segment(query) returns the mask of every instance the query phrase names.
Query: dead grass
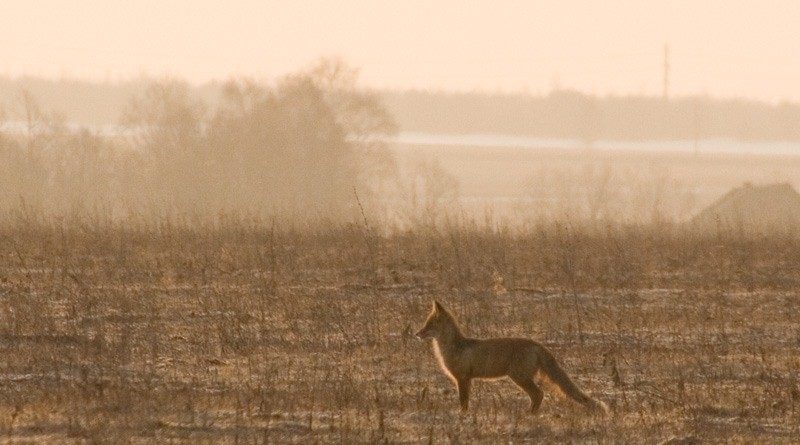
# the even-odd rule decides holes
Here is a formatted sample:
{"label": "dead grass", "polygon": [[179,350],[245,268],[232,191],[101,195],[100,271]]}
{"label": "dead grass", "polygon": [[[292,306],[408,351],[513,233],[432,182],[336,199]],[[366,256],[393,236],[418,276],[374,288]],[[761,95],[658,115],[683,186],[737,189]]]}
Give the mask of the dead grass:
{"label": "dead grass", "polygon": [[[437,233],[413,232],[377,237],[356,226],[321,231],[277,230],[244,224],[212,229],[173,226],[97,228],[75,225],[22,224],[0,229],[0,440],[12,443],[658,443],[673,438],[706,443],[795,443],[800,435],[800,325],[796,321],[800,303],[795,290],[800,279],[800,241],[791,236],[747,237],[729,233],[703,236],[672,227],[536,227],[517,234],[456,228]],[[613,407],[612,419],[591,418],[568,402],[547,396],[538,417],[527,414],[527,397],[507,381],[476,384],[470,412],[460,416],[452,384],[437,370],[429,345],[412,338],[435,297],[447,303],[470,335],[483,336],[515,335],[534,337],[551,348],[582,387]]]}

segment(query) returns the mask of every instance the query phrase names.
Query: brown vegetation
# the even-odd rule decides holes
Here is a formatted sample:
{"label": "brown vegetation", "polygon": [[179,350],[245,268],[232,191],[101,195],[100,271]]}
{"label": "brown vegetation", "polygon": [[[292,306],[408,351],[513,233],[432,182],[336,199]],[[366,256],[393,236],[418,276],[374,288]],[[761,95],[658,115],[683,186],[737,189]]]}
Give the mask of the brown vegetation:
{"label": "brown vegetation", "polygon": [[[47,224],[21,220],[0,230],[0,346],[3,358],[0,373],[0,434],[7,442],[99,443],[657,443],[670,438],[708,443],[794,443],[800,432],[798,300],[794,291],[800,281],[800,244],[789,235],[757,238],[728,232],[702,236],[667,227],[643,227],[551,225],[512,232],[463,225],[436,232],[419,231],[380,236],[358,224],[311,231],[283,229],[254,221],[227,221],[214,227],[168,224]],[[614,415],[608,421],[587,416],[568,402],[550,401],[539,417],[528,414],[524,396],[511,383],[478,385],[473,390],[474,411],[460,416],[452,386],[438,370],[426,343],[412,339],[412,332],[422,324],[432,299],[438,297],[457,310],[472,336],[532,336],[560,356],[578,384],[610,405]]]}
{"label": "brown vegetation", "polygon": [[[373,95],[353,89],[352,71],[325,62],[313,71],[289,77],[270,87],[232,81],[214,107],[195,99],[181,82],[154,83],[128,107],[126,134],[107,135],[68,129],[59,117],[41,111],[31,95],[21,95],[22,132],[0,132],[0,410],[0,436],[7,442],[94,443],[659,443],[793,443],[800,434],[800,372],[797,286],[800,282],[800,241],[794,232],[754,234],[723,225],[702,233],[676,223],[666,204],[665,192],[683,196],[664,173],[643,184],[592,164],[579,164],[546,152],[537,171],[517,152],[494,162],[507,190],[525,186],[508,178],[534,176],[532,206],[554,200],[552,213],[505,215],[459,207],[459,182],[451,176],[454,160],[464,164],[465,148],[439,159],[419,158],[405,177],[394,177],[394,196],[382,189],[396,168],[384,142],[395,125]],[[532,417],[512,384],[475,385],[473,410],[462,416],[454,408],[456,395],[433,361],[427,345],[411,337],[435,297],[454,309],[474,337],[522,336],[536,339],[559,356],[578,384],[612,408],[611,419],[589,417],[568,403],[547,401],[547,411]],[[497,184],[482,164],[466,163],[458,173],[479,177],[483,194]],[[555,176],[553,166],[569,165],[579,173]],[[794,171],[796,163],[784,158],[769,163]],[[691,175],[711,160],[695,156]],[[622,217],[630,208],[648,217]]]}

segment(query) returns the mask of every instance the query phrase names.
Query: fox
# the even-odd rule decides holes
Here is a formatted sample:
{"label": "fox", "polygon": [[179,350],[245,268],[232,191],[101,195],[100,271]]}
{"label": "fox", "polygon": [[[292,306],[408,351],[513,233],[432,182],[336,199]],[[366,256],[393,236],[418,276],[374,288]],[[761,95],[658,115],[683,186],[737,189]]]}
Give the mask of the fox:
{"label": "fox", "polygon": [[494,379],[508,377],[530,397],[530,412],[534,414],[539,410],[544,394],[535,381],[549,383],[561,392],[593,413],[604,415],[608,415],[608,408],[606,404],[585,394],[568,376],[558,363],[552,353],[542,345],[532,340],[524,338],[496,338],[480,339],[467,337],[462,332],[453,316],[438,301],[434,300],[432,309],[423,326],[415,335],[420,339],[432,338],[434,354],[442,370],[457,388],[461,412],[467,412],[469,405],[471,379]]}

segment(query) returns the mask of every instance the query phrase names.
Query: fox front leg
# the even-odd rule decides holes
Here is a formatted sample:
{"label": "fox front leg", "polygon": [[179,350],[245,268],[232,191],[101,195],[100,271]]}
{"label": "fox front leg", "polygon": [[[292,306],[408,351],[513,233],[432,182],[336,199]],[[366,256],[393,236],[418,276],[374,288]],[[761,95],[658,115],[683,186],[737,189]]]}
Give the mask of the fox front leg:
{"label": "fox front leg", "polygon": [[467,379],[460,379],[456,382],[460,405],[462,411],[467,411],[468,409],[470,390],[471,383],[470,379],[466,378]]}

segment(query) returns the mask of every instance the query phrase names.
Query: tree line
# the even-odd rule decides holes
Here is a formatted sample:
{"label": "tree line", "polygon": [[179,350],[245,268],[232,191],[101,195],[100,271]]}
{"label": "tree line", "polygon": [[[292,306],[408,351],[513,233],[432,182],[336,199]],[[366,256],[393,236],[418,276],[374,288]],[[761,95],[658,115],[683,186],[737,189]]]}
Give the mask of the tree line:
{"label": "tree line", "polygon": [[523,94],[443,93],[420,91],[388,92],[383,94],[387,107],[394,115],[400,128],[406,131],[441,134],[460,134],[473,133],[522,135],[535,137],[576,139],[588,142],[596,140],[689,140],[713,138],[727,138],[745,140],[800,141],[800,104],[786,102],[775,104],[739,99],[717,99],[701,96],[682,97],[666,100],[659,97],[633,96],[596,97],[569,90],[557,90],[543,96],[534,96]]}
{"label": "tree line", "polygon": [[245,79],[226,82],[214,104],[200,99],[186,82],[170,79],[152,82],[127,102],[120,123],[122,131],[109,135],[86,127],[71,128],[63,117],[43,110],[31,92],[21,91],[12,110],[5,112],[0,120],[0,206],[5,214],[50,215],[118,217],[187,216],[233,214],[287,219],[314,218],[341,219],[352,213],[357,192],[362,200],[371,200],[382,182],[396,167],[385,145],[387,137],[396,131],[396,125],[375,94],[356,87],[356,72],[338,61],[324,60],[309,70],[287,76],[269,85]]}
{"label": "tree line", "polygon": [[[787,102],[775,104],[743,99],[718,99],[700,95],[669,98],[638,96],[614,96],[598,97],[560,88],[544,95],[517,94],[453,93],[438,91],[388,91],[376,92],[388,113],[394,117],[401,131],[441,134],[483,133],[520,135],[549,138],[564,138],[586,140],[686,140],[712,138],[728,138],[745,140],[800,141],[800,104]],[[18,100],[19,90],[30,91],[47,110],[58,110],[64,120],[87,125],[118,124],[131,96],[142,95],[153,81],[145,78],[119,82],[93,82],[70,79],[53,81],[30,77],[14,79],[0,76],[0,109],[12,107]],[[203,85],[188,87],[189,95],[215,108],[227,84],[211,82]]]}

